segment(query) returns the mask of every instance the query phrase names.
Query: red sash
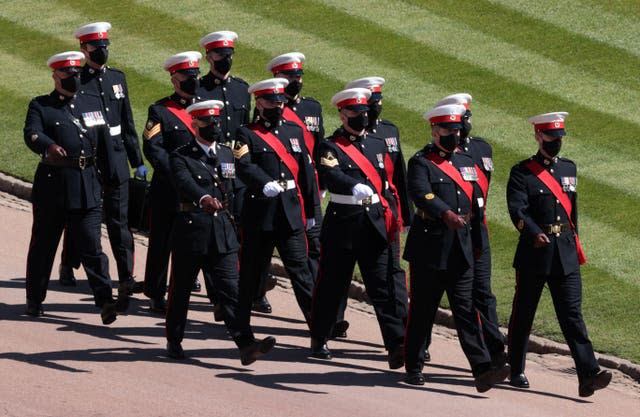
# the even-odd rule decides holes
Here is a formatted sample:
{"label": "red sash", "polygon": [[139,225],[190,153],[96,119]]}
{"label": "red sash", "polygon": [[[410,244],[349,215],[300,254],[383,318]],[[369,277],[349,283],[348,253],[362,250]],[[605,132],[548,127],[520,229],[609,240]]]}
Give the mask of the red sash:
{"label": "red sash", "polygon": [[295,112],[288,107],[284,105],[283,114],[283,118],[286,120],[294,123],[301,127],[303,131],[303,135],[307,149],[313,161],[314,150],[315,146],[315,138],[308,129],[307,125],[300,118]]}
{"label": "red sash", "polygon": [[581,265],[586,263],[587,259],[580,241],[571,218],[572,208],[572,204],[567,194],[562,189],[556,179],[535,160],[532,159],[525,163],[525,165],[552,193],[560,203],[567,214],[569,223],[574,233],[576,243],[576,247],[579,263]]}
{"label": "red sash", "polygon": [[373,164],[354,146],[344,137],[339,137],[335,139],[336,145],[360,168],[367,178],[373,185],[375,190],[379,197],[384,210],[385,222],[385,228],[387,232],[388,243],[394,242],[396,235],[398,224],[394,218],[388,202],[383,194],[383,186],[382,179]]}
{"label": "red sash", "polygon": [[400,200],[397,188],[393,182],[394,167],[393,162],[391,158],[389,153],[386,153],[385,158],[385,170],[387,174],[387,179],[389,183],[390,188],[396,200],[398,209],[398,223],[401,230],[404,223],[403,222],[401,210],[400,205]]}
{"label": "red sash", "polygon": [[306,227],[306,217],[304,209],[304,200],[302,196],[298,182],[299,165],[296,160],[287,150],[278,137],[265,129],[260,125],[254,124],[249,126],[248,126],[251,130],[271,147],[293,175],[296,186],[296,190],[300,205],[302,220]]}
{"label": "red sash", "polygon": [[428,160],[429,160],[437,167],[441,170],[449,177],[462,189],[472,205],[473,201],[473,187],[472,183],[463,179],[458,169],[451,164],[447,160],[432,152],[425,155]]}
{"label": "red sash", "polygon": [[484,201],[483,210],[484,214],[483,218],[483,222],[486,227],[487,223],[486,211],[489,183],[488,179],[487,177],[477,164],[475,166],[478,178],[476,182],[479,186],[483,195]]}
{"label": "red sash", "polygon": [[185,109],[181,108],[178,104],[171,100],[167,100],[164,104],[167,109],[178,118],[191,133],[195,138],[196,134],[195,131],[191,124],[192,118],[186,111]]}

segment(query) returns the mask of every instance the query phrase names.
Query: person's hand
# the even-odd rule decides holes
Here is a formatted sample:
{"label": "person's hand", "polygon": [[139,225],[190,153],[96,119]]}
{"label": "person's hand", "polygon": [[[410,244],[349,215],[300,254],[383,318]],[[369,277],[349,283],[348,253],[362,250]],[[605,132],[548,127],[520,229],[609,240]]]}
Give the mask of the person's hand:
{"label": "person's hand", "polygon": [[312,228],[316,225],[315,219],[313,218],[308,218],[310,219],[306,219],[306,230],[310,230]]}
{"label": "person's hand", "polygon": [[446,210],[442,215],[442,219],[449,229],[453,230],[465,227],[466,223],[461,217],[456,214],[451,210]]}
{"label": "person's hand", "polygon": [[50,145],[49,145],[47,149],[47,159],[54,161],[57,161],[62,159],[67,156],[65,149],[58,145],[54,143]]}
{"label": "person's hand", "polygon": [[139,166],[135,169],[134,176],[138,178],[146,178],[148,171],[147,167],[144,164]]}
{"label": "person's hand", "polygon": [[269,182],[264,185],[263,190],[264,195],[268,197],[274,197],[278,195],[280,193],[285,191],[283,187],[276,181],[274,181],[276,180]]}
{"label": "person's hand", "polygon": [[208,213],[213,213],[219,210],[223,209],[223,206],[218,199],[207,195],[207,196],[203,197],[200,203],[200,204],[204,211]]}
{"label": "person's hand", "polygon": [[546,246],[550,243],[550,239],[548,237],[545,233],[542,232],[537,234],[533,241],[533,247],[536,248],[541,248]]}
{"label": "person's hand", "polygon": [[355,198],[355,199],[359,201],[364,199],[373,195],[373,190],[368,186],[364,184],[360,183],[358,183],[353,187],[352,192],[352,193]]}

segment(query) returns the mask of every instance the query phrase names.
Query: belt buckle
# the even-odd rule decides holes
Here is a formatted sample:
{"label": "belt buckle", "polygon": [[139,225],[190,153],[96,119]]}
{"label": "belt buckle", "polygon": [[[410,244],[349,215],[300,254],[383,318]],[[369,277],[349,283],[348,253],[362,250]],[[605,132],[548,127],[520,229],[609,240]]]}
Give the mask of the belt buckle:
{"label": "belt buckle", "polygon": [[369,196],[363,199],[362,200],[362,204],[365,205],[371,205],[372,203],[372,198],[373,197]]}
{"label": "belt buckle", "polygon": [[78,159],[78,165],[81,170],[84,170],[86,166],[86,157],[81,155]]}
{"label": "belt buckle", "polygon": [[551,233],[554,234],[561,233],[562,231],[562,225],[558,224],[555,224],[551,225]]}
{"label": "belt buckle", "polygon": [[287,180],[279,180],[278,183],[285,191],[288,189],[287,184]]}

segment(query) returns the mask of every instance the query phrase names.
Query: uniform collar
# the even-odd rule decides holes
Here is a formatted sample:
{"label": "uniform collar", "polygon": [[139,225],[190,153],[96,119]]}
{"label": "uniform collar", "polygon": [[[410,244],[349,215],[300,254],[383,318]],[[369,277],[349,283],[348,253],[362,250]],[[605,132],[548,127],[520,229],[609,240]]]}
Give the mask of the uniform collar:
{"label": "uniform collar", "polygon": [[213,142],[210,146],[208,146],[196,140],[195,141],[197,144],[202,150],[207,158],[209,155],[209,150],[213,150],[214,155],[217,155],[217,142]]}
{"label": "uniform collar", "polygon": [[258,119],[257,123],[261,125],[267,129],[268,130],[272,130],[282,125],[282,119],[275,123],[272,123],[262,119]]}
{"label": "uniform collar", "polygon": [[188,107],[190,105],[196,100],[197,96],[187,99],[183,98],[183,97],[176,93],[175,93],[170,96],[170,99],[179,105],[184,108]]}
{"label": "uniform collar", "polygon": [[534,157],[533,158],[543,166],[546,167],[553,167],[557,162],[558,158],[557,156],[553,158],[549,159],[544,156],[538,151]]}

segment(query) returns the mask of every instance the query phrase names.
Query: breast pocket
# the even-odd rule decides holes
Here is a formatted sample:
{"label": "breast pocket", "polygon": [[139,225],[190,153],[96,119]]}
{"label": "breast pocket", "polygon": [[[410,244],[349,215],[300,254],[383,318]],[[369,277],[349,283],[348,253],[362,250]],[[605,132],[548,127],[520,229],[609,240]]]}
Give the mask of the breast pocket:
{"label": "breast pocket", "polygon": [[264,169],[278,163],[279,159],[275,153],[270,147],[264,146],[255,146],[252,151],[252,160],[256,163],[260,165]]}
{"label": "breast pocket", "polygon": [[192,136],[191,134],[184,126],[176,124],[172,124],[163,134],[164,146],[167,151],[171,152],[177,148],[189,143]]}
{"label": "breast pocket", "polygon": [[442,175],[440,176],[435,176],[430,179],[431,186],[434,193],[440,195],[440,196],[445,195],[449,192],[454,188],[454,183],[448,176]]}

